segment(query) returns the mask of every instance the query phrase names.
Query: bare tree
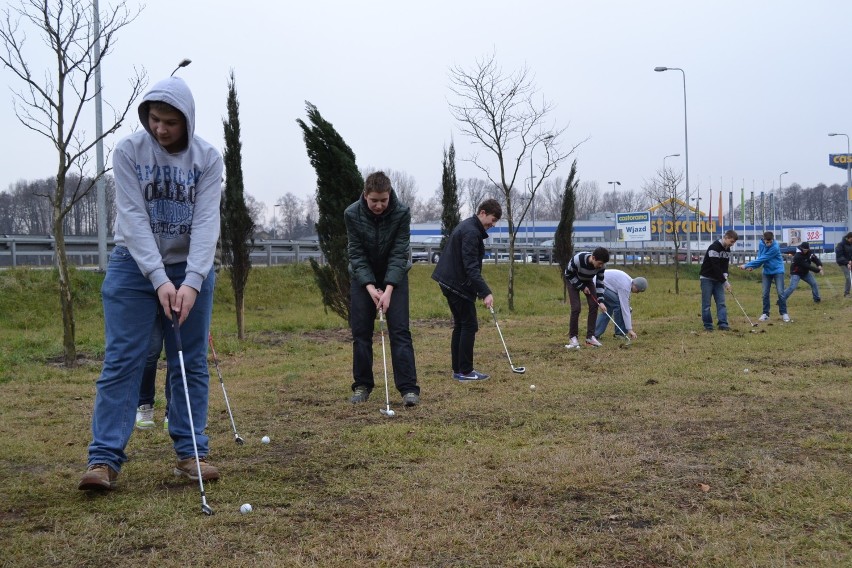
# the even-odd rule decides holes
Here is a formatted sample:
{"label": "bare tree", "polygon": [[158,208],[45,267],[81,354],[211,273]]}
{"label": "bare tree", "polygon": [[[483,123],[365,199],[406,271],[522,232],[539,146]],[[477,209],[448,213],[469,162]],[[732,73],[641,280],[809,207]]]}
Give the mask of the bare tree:
{"label": "bare tree", "polygon": [[280,216],[278,219],[278,225],[281,229],[281,233],[277,235],[278,238],[293,239],[304,218],[304,214],[301,200],[293,194],[289,192],[276,202]]}
{"label": "bare tree", "polygon": [[265,219],[267,208],[265,203],[256,199],[255,197],[247,193],[244,194],[246,206],[248,209],[249,214],[256,229],[259,229],[266,226]]}
{"label": "bare tree", "polygon": [[478,178],[468,178],[459,180],[459,191],[462,210],[466,207],[469,215],[473,215],[477,213],[476,209],[486,198],[495,198],[500,196],[494,185],[485,180]]}
{"label": "bare tree", "polygon": [[[118,32],[137,17],[141,8],[132,13],[122,0],[95,18],[90,0],[21,0],[20,7],[5,9],[0,27],[3,49],[0,53],[0,60],[23,85],[21,89],[12,91],[16,116],[25,127],[47,138],[57,151],[58,161],[52,198],[53,212],[52,224],[55,241],[63,325],[63,342],[65,365],[76,366],[75,324],[73,301],[63,229],[64,219],[75,204],[93,187],[94,183],[105,172],[97,172],[93,178],[85,175],[91,151],[99,141],[117,131],[122,124],[133,102],[147,85],[145,70],[137,70],[130,82],[130,93],[123,107],[113,108],[113,125],[105,127],[102,135],[88,138],[80,123],[84,111],[98,95],[94,86],[94,77],[104,58],[111,53]],[[31,26],[50,51],[56,67],[51,71],[35,70],[30,63],[39,59],[25,51],[27,31]],[[68,174],[73,170],[78,172],[77,183],[67,184]]]}
{"label": "bare tree", "polygon": [[[663,223],[666,223],[665,219],[671,219],[673,223],[680,223],[679,219],[685,216],[689,217],[689,209],[687,205],[681,198],[679,187],[683,180],[683,173],[676,173],[667,167],[665,170],[660,170],[655,178],[645,183],[644,190],[648,199],[655,204],[655,208],[663,213]],[[675,227],[671,234],[674,248],[675,280],[675,293],[679,295],[679,250],[682,244],[681,239],[681,232]],[[665,230],[664,226],[658,234],[665,235]]]}
{"label": "bare tree", "polygon": [[597,181],[585,181],[580,183],[576,190],[576,219],[588,219],[591,214],[601,210],[601,197]]}
{"label": "bare tree", "polygon": [[[514,211],[512,195],[517,183],[523,191],[524,173],[520,167],[532,158],[537,165],[537,175],[530,185],[530,198],[534,196],[537,189],[575,149],[577,144],[564,153],[560,148],[559,137],[566,129],[549,127],[545,124],[553,107],[551,103],[537,97],[538,93],[529,70],[525,67],[513,73],[506,73],[497,65],[495,53],[477,61],[470,70],[456,65],[450,71],[450,90],[456,98],[450,105],[450,110],[464,134],[474,139],[490,155],[486,158],[474,154],[466,159],[485,174],[488,179],[502,191],[505,207],[504,216],[509,228],[508,308],[514,310],[514,249],[518,228],[522,222],[530,205],[531,199],[526,200],[520,211]],[[543,154],[534,156],[533,152],[538,144]]]}

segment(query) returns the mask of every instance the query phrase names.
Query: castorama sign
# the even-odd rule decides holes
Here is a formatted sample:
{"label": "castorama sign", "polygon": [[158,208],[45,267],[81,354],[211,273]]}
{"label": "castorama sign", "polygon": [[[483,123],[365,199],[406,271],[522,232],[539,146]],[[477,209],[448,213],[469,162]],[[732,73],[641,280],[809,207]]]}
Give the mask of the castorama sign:
{"label": "castorama sign", "polygon": [[829,154],[829,165],[843,169],[849,168],[852,163],[852,154]]}

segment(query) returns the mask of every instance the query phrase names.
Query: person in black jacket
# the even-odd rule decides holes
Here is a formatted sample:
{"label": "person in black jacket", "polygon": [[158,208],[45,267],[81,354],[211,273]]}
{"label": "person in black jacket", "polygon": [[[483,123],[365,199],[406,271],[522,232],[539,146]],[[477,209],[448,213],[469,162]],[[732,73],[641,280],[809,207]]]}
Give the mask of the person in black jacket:
{"label": "person in black jacket", "polygon": [[374,386],[372,342],[377,311],[381,310],[385,316],[390,344],[394,381],[405,406],[414,406],[420,403],[413,346],[409,325],[409,295],[408,272],[412,266],[409,259],[410,239],[410,209],[399,202],[388,177],[382,172],[375,172],[367,177],[363,194],[357,201],[345,209],[344,216],[348,239],[350,287],[350,323],[353,339],[353,366],[352,403],[366,402]]}
{"label": "person in black jacket", "polygon": [[495,199],[487,199],[479,206],[477,214],[463,221],[456,227],[448,238],[442,254],[431,276],[437,281],[446,298],[453,317],[454,325],[451,342],[452,377],[461,382],[485,380],[490,376],[474,370],[473,351],[478,324],[475,301],[477,297],[482,299],[486,308],[491,309],[493,305],[493,294],[481,274],[484,255],[484,239],[488,238],[487,230],[496,225],[502,215],[502,208]]}
{"label": "person in black jacket", "polygon": [[852,232],[848,232],[844,237],[835,247],[835,255],[836,263],[840,266],[844,273],[845,278],[844,297],[849,297],[852,290]]}
{"label": "person in black jacket", "polygon": [[821,301],[819,289],[815,278],[812,272],[823,273],[822,263],[816,254],[810,253],[809,242],[803,242],[799,246],[797,251],[793,258],[790,270],[790,283],[788,287],[784,292],[785,300],[789,298],[796,289],[800,280],[805,281],[811,288],[813,300],[816,304]]}
{"label": "person in black jacket", "polygon": [[711,297],[716,301],[718,328],[724,331],[729,330],[725,297],[725,290],[732,288],[728,279],[729,262],[732,254],[731,248],[739,238],[735,230],[727,230],[722,238],[712,243],[706,251],[700,270],[700,281],[702,297],[702,321],[706,331],[713,331],[713,320],[711,310]]}

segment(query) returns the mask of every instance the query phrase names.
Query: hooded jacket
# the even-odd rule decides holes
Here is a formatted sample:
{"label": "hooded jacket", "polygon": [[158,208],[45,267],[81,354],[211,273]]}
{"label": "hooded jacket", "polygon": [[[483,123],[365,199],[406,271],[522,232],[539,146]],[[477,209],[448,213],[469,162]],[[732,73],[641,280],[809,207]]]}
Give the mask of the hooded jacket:
{"label": "hooded jacket", "polygon": [[811,272],[819,272],[822,266],[822,264],[816,254],[811,253],[809,249],[798,249],[793,258],[790,270],[790,276],[797,275],[803,278],[807,276]]}
{"label": "hooded jacket", "polygon": [[[155,84],[144,97],[138,111],[143,129],[121,140],[116,147],[113,162],[116,190],[117,215],[114,226],[115,243],[126,247],[142,272],[156,289],[168,281],[164,266],[187,262],[184,284],[198,290],[212,268],[216,245],[220,232],[220,206],[222,191],[223,162],[219,150],[195,135],[195,104],[190,90],[182,78],[170,77]],[[152,101],[166,102],[179,110],[186,119],[187,147],[173,154],[164,149],[150,131],[148,120],[148,109]]]}
{"label": "hooded jacket", "polygon": [[835,246],[835,255],[836,263],[841,266],[847,265],[852,259],[852,243],[848,242],[845,237]]}
{"label": "hooded jacket", "polygon": [[774,239],[770,246],[766,246],[765,242],[761,239],[758,249],[758,256],[753,260],[744,265],[745,268],[755,268],[763,266],[763,274],[768,275],[783,274],[785,271],[783,259],[778,241]]}
{"label": "hooded jacket", "polygon": [[372,284],[380,288],[388,284],[397,287],[411,267],[409,256],[410,246],[410,209],[398,200],[396,194],[392,189],[387,208],[379,215],[374,214],[369,208],[363,195],[344,210],[344,219],[347,231],[349,264],[348,271],[351,278],[363,287]]}

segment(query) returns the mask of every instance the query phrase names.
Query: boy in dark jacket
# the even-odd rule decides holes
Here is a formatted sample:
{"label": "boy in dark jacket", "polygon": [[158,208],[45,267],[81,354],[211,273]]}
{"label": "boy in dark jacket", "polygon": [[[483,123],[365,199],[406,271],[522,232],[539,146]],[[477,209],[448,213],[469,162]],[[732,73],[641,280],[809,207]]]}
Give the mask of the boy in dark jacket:
{"label": "boy in dark jacket", "polygon": [[852,232],[848,232],[844,237],[835,247],[835,255],[836,263],[840,266],[844,273],[845,280],[844,293],[844,297],[848,298],[852,289]]}
{"label": "boy in dark jacket", "polygon": [[485,380],[490,376],[474,370],[473,357],[475,338],[478,327],[475,300],[481,298],[486,308],[491,309],[493,305],[493,296],[481,273],[484,254],[484,239],[488,238],[487,230],[496,225],[502,215],[502,208],[496,200],[488,199],[479,206],[477,213],[459,224],[448,238],[442,254],[431,276],[437,281],[446,298],[453,317],[454,326],[451,342],[451,353],[453,378],[461,382]]}
{"label": "boy in dark jacket", "polygon": [[564,277],[568,283],[568,294],[571,308],[569,324],[569,343],[564,346],[569,349],[579,349],[580,345],[578,340],[579,320],[581,305],[580,292],[585,293],[588,305],[587,328],[585,343],[589,346],[599,347],[602,345],[595,336],[595,329],[598,307],[602,312],[606,312],[606,307],[603,302],[604,291],[604,275],[605,265],[610,259],[609,251],[603,247],[598,247],[592,253],[582,252],[575,255],[568,263],[565,270]]}
{"label": "boy in dark jacket", "polygon": [[822,263],[816,254],[810,253],[809,242],[804,242],[800,244],[791,264],[790,273],[791,277],[789,286],[784,292],[785,300],[789,298],[796,289],[801,279],[811,286],[813,300],[816,304],[821,301],[819,290],[816,280],[812,272],[823,273]]}
{"label": "boy in dark jacket", "polygon": [[705,254],[700,271],[700,281],[702,297],[702,321],[706,331],[713,331],[713,320],[711,310],[711,297],[715,300],[717,311],[718,329],[725,331],[729,329],[725,299],[725,290],[729,290],[731,286],[728,280],[728,273],[732,247],[738,239],[738,234],[733,230],[729,230],[724,233],[723,237],[710,245]]}
{"label": "boy in dark jacket", "polygon": [[412,339],[409,327],[409,289],[408,282],[410,238],[410,209],[399,202],[388,177],[382,172],[375,172],[367,177],[363,195],[345,210],[344,218],[347,229],[350,283],[350,323],[353,339],[353,366],[352,403],[366,402],[374,386],[372,341],[377,310],[383,311],[387,324],[395,386],[401,394],[405,406],[414,406],[420,403]]}

